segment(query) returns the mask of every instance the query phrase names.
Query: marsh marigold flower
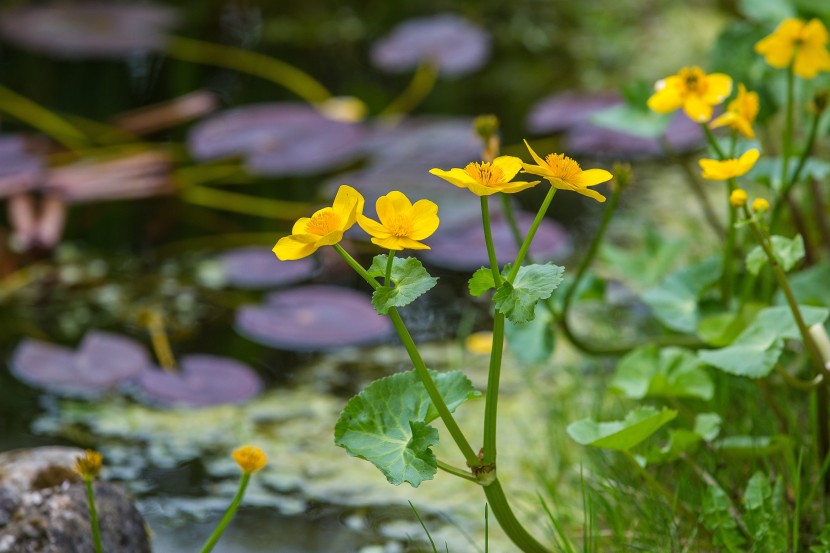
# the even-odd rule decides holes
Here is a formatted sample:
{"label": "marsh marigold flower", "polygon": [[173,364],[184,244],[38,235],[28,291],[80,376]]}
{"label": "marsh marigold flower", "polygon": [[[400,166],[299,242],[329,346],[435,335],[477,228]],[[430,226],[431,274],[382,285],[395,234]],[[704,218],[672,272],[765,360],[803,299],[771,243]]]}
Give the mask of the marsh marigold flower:
{"label": "marsh marigold flower", "polygon": [[655,93],[649,98],[647,103],[650,109],[659,113],[670,113],[682,107],[687,116],[696,122],[705,123],[711,118],[714,105],[722,103],[730,94],[732,87],[732,80],[728,75],[720,73],[705,74],[700,67],[683,67],[677,74],[658,81],[655,85]]}
{"label": "marsh marigold flower", "polygon": [[331,207],[326,207],[317,211],[309,218],[301,218],[294,224],[291,235],[281,238],[272,250],[280,260],[295,260],[309,256],[322,246],[337,244],[342,239],[344,232],[353,226],[357,217],[362,211],[364,203],[364,198],[358,191],[348,185],[342,185],[339,189]]}
{"label": "marsh marigold flower", "polygon": [[544,177],[554,188],[573,191],[592,198],[600,202],[606,202],[606,197],[589,187],[608,181],[612,178],[612,173],[602,169],[594,169],[582,170],[577,162],[563,154],[549,154],[544,159],[540,158],[525,140],[526,145],[537,165],[522,164],[525,172]]}
{"label": "marsh marigold flower", "polygon": [[757,116],[759,109],[759,98],[757,93],[753,92],[748,92],[743,84],[739,84],[739,90],[737,96],[727,105],[727,111],[715,119],[709,124],[712,129],[724,126],[727,126],[739,132],[749,139],[753,139],[755,135],[752,128],[752,124]]}
{"label": "marsh marigold flower", "polygon": [[424,199],[418,201],[414,204],[402,193],[398,191],[393,191],[388,194],[379,198],[376,203],[376,209],[380,223],[360,214],[357,219],[361,228],[372,236],[371,241],[375,244],[389,250],[418,249],[431,249],[427,245],[420,242],[434,233],[440,223],[437,215],[438,207],[434,202]]}
{"label": "marsh marigold flower", "polygon": [[456,168],[446,171],[436,168],[431,169],[430,173],[443,179],[460,188],[466,188],[478,196],[488,196],[499,192],[508,193],[515,193],[538,184],[541,181],[527,182],[512,182],[512,180],[523,166],[521,159],[511,156],[502,156],[495,158],[492,162],[470,163],[464,169]]}
{"label": "marsh marigold flower", "polygon": [[703,171],[702,177],[709,180],[726,180],[743,175],[751,169],[759,158],[759,151],[756,149],[751,149],[736,159],[733,158],[720,161],[712,159],[703,159],[699,160],[699,164]]}
{"label": "marsh marigold flower", "polygon": [[752,204],[752,210],[757,213],[763,213],[767,211],[770,207],[769,203],[766,199],[762,198],[756,198]]}
{"label": "marsh marigold flower", "polygon": [[86,480],[90,480],[96,478],[100,472],[103,460],[102,456],[99,452],[92,450],[86,450],[83,455],[77,457],[74,467],[75,471],[79,474]]}
{"label": "marsh marigold flower", "polygon": [[745,190],[738,188],[730,192],[729,201],[731,206],[737,208],[743,207],[747,202],[748,196]]}
{"label": "marsh marigold flower", "polygon": [[813,79],[819,72],[830,70],[830,53],[827,49],[828,37],[827,29],[819,19],[813,19],[805,23],[802,19],[788,18],[781,23],[774,32],[755,44],[755,51],[764,56],[766,63],[773,67],[780,68],[785,68],[792,64],[793,70],[796,75],[806,79]]}
{"label": "marsh marigold flower", "polygon": [[245,445],[233,451],[232,456],[243,472],[251,474],[258,471],[266,465],[267,461],[267,456],[262,450],[254,446],[249,445]]}

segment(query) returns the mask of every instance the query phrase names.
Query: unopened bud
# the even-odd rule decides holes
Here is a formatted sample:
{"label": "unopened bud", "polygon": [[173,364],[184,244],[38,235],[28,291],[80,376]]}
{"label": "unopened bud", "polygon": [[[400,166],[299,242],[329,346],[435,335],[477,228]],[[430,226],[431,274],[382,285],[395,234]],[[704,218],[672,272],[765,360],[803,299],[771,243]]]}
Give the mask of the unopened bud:
{"label": "unopened bud", "polygon": [[739,208],[745,206],[748,200],[748,196],[745,190],[738,188],[731,192],[729,198],[729,202],[731,206],[735,208]]}
{"label": "unopened bud", "polygon": [[768,201],[763,198],[758,198],[753,201],[752,205],[752,209],[754,213],[761,214],[765,212],[768,211],[770,206]]}
{"label": "unopened bud", "polygon": [[830,100],[830,89],[824,89],[814,94],[810,106],[810,110],[820,116],[826,109],[828,104],[828,100]]}
{"label": "unopened bud", "polygon": [[473,125],[473,127],[476,133],[486,145],[490,140],[490,138],[499,130],[499,120],[495,115],[489,114],[487,115],[482,115],[475,118]]}
{"label": "unopened bud", "polygon": [[615,162],[612,168],[613,179],[611,183],[611,187],[619,187],[620,190],[624,190],[630,183],[633,176],[633,172],[630,164],[627,163]]}

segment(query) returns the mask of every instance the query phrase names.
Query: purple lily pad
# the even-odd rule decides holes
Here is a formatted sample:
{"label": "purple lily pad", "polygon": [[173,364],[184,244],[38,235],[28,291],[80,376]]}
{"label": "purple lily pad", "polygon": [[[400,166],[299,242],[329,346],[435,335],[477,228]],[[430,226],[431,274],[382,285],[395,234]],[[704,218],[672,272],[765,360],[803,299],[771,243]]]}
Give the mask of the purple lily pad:
{"label": "purple lily pad", "polygon": [[65,3],[55,3],[49,5],[25,6],[8,10],[0,14],[0,32],[6,40],[22,48],[66,58],[121,58],[139,51],[161,49],[165,44],[167,35],[178,19],[175,11],[169,7],[146,3],[79,2]]}
{"label": "purple lily pad", "polygon": [[300,282],[313,276],[316,271],[316,265],[310,257],[288,262],[279,261],[270,249],[258,247],[236,249],[226,252],[217,258],[222,265],[226,284],[240,288],[249,289],[257,289],[277,287]]}
{"label": "purple lily pad", "polygon": [[235,327],[238,332],[252,341],[272,347],[294,351],[319,351],[378,342],[389,337],[392,327],[388,318],[378,315],[374,310],[368,295],[351,290],[329,286],[307,286],[269,294],[264,305],[251,305],[240,308],[236,314]]}
{"label": "purple lily pad", "polygon": [[44,165],[44,160],[42,156],[32,151],[31,142],[25,137],[18,135],[2,135],[0,139],[0,198],[10,196],[35,189],[39,186],[42,176],[42,172]]}
{"label": "purple lily pad", "polygon": [[202,407],[230,403],[241,403],[257,395],[262,389],[262,382],[259,376],[247,365],[230,358],[201,354],[185,356],[180,360],[180,368],[175,372],[166,372],[159,368],[146,368],[139,376],[137,381],[141,398],[153,403],[168,406]]}
{"label": "purple lily pad", "polygon": [[563,132],[576,125],[586,123],[594,113],[621,103],[619,94],[612,92],[591,93],[575,91],[569,91],[549,96],[537,103],[532,109],[527,119],[526,125],[533,133],[550,133]]}
{"label": "purple lily pad", "polygon": [[195,126],[188,137],[188,142],[192,155],[199,160],[203,161],[232,156],[245,156],[247,168],[253,173],[275,176],[315,174],[335,168],[357,157],[362,151],[366,131],[361,125],[336,121],[325,117],[309,105],[296,103],[272,103],[248,106],[226,111]]}
{"label": "purple lily pad", "polygon": [[[464,272],[470,272],[489,264],[483,230],[479,218],[454,227],[441,229],[428,241],[432,249],[419,252],[419,256],[427,263],[446,269]],[[561,260],[570,254],[572,247],[571,241],[565,230],[557,223],[549,219],[543,219],[532,243],[530,253],[535,262],[543,262]],[[490,219],[494,245],[499,263],[503,265],[514,260],[518,251],[507,221],[501,215],[495,215]],[[517,224],[523,234],[527,232],[534,218],[530,213],[516,212]]]}
{"label": "purple lily pad", "polygon": [[470,73],[482,67],[490,57],[490,38],[484,31],[467,20],[455,14],[442,14],[440,15],[410,19],[395,27],[391,33],[377,41],[372,47],[371,58],[373,65],[387,72],[403,72],[415,69],[420,63],[429,62],[435,64],[440,73],[449,76],[459,76]]}
{"label": "purple lily pad", "polygon": [[89,331],[77,351],[35,340],[27,339],[20,344],[13,355],[10,366],[16,376],[26,382],[60,395],[79,397],[93,397],[114,389],[134,377],[151,363],[142,346],[127,338],[106,332]]}

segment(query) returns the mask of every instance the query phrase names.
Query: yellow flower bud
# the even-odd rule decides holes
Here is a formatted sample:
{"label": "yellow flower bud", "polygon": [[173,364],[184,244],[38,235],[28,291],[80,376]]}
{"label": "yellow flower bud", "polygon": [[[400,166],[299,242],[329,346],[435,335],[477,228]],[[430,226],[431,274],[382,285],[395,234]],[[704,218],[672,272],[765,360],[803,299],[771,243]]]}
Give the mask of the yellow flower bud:
{"label": "yellow flower bud", "polygon": [[486,143],[497,131],[499,127],[499,119],[494,115],[481,115],[476,117],[473,123],[473,127],[477,135]]}
{"label": "yellow flower bud", "polygon": [[246,445],[233,451],[232,456],[243,472],[250,474],[258,471],[264,467],[267,462],[267,456],[262,450],[254,446]]}
{"label": "yellow flower bud", "polygon": [[102,466],[102,455],[94,450],[86,450],[84,454],[76,458],[74,469],[83,479],[93,479],[98,476],[99,473]]}
{"label": "yellow flower bud", "polygon": [[737,208],[743,207],[747,202],[748,196],[745,190],[738,188],[731,192],[729,199],[731,206]]}
{"label": "yellow flower bud", "polygon": [[770,207],[769,203],[766,199],[762,198],[756,198],[752,204],[752,208],[754,212],[760,214],[766,212]]}

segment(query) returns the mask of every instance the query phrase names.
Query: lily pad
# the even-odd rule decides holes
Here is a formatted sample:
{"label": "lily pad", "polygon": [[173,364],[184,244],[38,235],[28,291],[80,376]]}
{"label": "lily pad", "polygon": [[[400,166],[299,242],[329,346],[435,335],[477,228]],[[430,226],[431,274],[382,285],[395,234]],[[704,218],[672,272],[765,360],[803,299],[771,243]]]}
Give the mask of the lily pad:
{"label": "lily pad", "polygon": [[269,248],[251,247],[235,249],[224,253],[218,257],[225,283],[234,287],[246,289],[258,289],[279,287],[303,281],[313,276],[316,271],[316,265],[311,258],[305,258],[289,262],[280,262]]}
{"label": "lily pad", "polygon": [[387,72],[404,72],[412,70],[422,63],[428,62],[434,64],[440,73],[449,76],[459,76],[470,73],[481,68],[488,60],[490,52],[490,38],[484,31],[467,20],[455,14],[441,14],[433,16],[409,19],[394,28],[391,33],[377,41],[372,47],[371,58],[373,65]]}
{"label": "lily pad", "polygon": [[43,157],[32,150],[32,144],[27,138],[20,135],[11,135],[7,134],[0,136],[0,198],[2,198],[35,189],[39,185],[45,163]]}
{"label": "lily pad", "polygon": [[[595,124],[580,124],[569,129],[564,137],[565,150],[575,155],[584,155],[612,159],[644,159],[665,157],[666,153],[659,140],[601,127]],[[681,113],[673,118],[666,129],[665,138],[674,150],[680,153],[694,151],[702,146],[705,138],[699,125]]]}
{"label": "lily pad", "polygon": [[[432,249],[419,252],[419,256],[427,263],[446,269],[464,272],[471,272],[483,266],[490,266],[479,215],[462,223],[444,227],[430,239]],[[549,219],[544,219],[539,227],[530,248],[530,253],[535,262],[543,262],[561,260],[570,254],[572,246],[570,238],[562,226]],[[513,261],[519,252],[507,221],[498,213],[491,218],[491,227],[494,244],[500,266]],[[534,216],[523,212],[516,212],[518,228],[525,234],[532,223]]]}
{"label": "lily pad", "polygon": [[526,125],[530,131],[539,134],[548,133],[563,132],[576,125],[588,123],[592,115],[603,109],[620,104],[622,98],[615,92],[600,92],[568,91],[545,97],[534,106],[527,118]]}
{"label": "lily pad", "polygon": [[393,328],[387,318],[376,314],[368,295],[351,290],[330,286],[306,286],[284,291],[275,292],[267,296],[265,304],[244,306],[236,312],[235,329],[248,339],[267,346],[294,351],[318,351],[379,342],[389,337]]}
{"label": "lily pad", "polygon": [[245,157],[247,167],[252,173],[275,176],[316,174],[335,168],[357,157],[362,151],[366,130],[358,124],[340,122],[327,118],[308,105],[299,103],[269,103],[246,106],[226,111],[195,126],[187,137],[192,156],[201,161],[237,156]]}
{"label": "lily pad", "polygon": [[77,351],[32,339],[23,340],[13,355],[10,366],[15,375],[23,381],[60,395],[79,397],[93,397],[118,388],[122,384],[138,375],[144,368],[150,365],[150,360],[145,349],[139,344],[128,338],[103,331],[89,331]]}
{"label": "lily pad", "polygon": [[8,41],[22,48],[65,58],[122,58],[140,51],[157,50],[164,47],[169,30],[174,26],[178,18],[175,10],[165,6],[143,2],[135,3],[87,2],[56,3],[23,6],[0,13],[0,33]]}
{"label": "lily pad", "polygon": [[157,368],[145,368],[138,377],[139,397],[151,403],[170,406],[202,407],[228,403],[241,403],[257,395],[262,389],[262,382],[258,375],[247,365],[230,358],[201,354],[181,357],[179,369],[175,372],[167,372]]}

